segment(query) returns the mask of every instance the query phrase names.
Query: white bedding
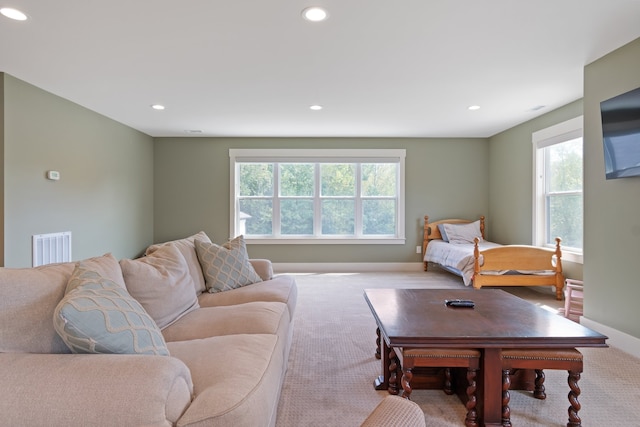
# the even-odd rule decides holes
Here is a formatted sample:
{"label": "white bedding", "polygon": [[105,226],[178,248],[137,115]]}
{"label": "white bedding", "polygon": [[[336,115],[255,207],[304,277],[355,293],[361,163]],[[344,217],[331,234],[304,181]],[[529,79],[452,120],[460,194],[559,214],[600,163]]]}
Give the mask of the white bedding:
{"label": "white bedding", "polygon": [[[474,271],[474,244],[470,243],[461,243],[453,244],[436,239],[429,242],[426,253],[424,257],[424,262],[429,262],[436,263],[442,266],[452,268],[458,271],[462,277],[465,286],[469,286],[472,282]],[[485,271],[481,274],[489,274],[500,275],[509,273],[518,274],[531,274],[544,275],[553,274],[553,270],[543,270],[539,271],[527,270],[502,270],[498,271]],[[503,246],[497,243],[486,241],[481,241],[478,246],[480,251],[488,249]],[[552,257],[552,265],[555,265],[555,254]],[[482,266],[483,260],[481,254],[479,261]]]}
{"label": "white bedding", "polygon": [[[441,240],[431,240],[428,245],[426,253],[424,257],[424,262],[432,262],[447,267],[453,268],[461,272],[464,284],[467,286],[471,284],[474,271],[474,244],[470,243],[464,243],[454,244],[445,242]],[[479,242],[479,251],[491,248],[502,246],[499,244],[486,241]]]}

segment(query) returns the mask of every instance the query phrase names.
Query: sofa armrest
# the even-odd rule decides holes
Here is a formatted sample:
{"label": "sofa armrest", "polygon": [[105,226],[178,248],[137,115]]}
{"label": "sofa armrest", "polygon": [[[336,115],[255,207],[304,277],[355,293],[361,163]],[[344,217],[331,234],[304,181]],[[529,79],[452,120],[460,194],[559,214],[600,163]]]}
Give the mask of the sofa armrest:
{"label": "sofa armrest", "polygon": [[0,410],[3,425],[63,425],[67,426],[84,425],[100,426],[107,425],[173,426],[191,403],[193,392],[193,385],[189,370],[183,362],[174,357],[134,355],[53,354],[3,353],[0,357]]}
{"label": "sofa armrest", "polygon": [[273,270],[271,261],[267,259],[249,259],[250,262],[259,276],[260,276],[264,282],[273,278]]}

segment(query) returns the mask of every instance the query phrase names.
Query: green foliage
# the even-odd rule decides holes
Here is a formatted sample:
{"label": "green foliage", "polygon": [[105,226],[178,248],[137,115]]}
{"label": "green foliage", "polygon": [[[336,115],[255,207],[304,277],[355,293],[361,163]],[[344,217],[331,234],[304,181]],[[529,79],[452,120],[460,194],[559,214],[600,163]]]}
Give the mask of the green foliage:
{"label": "green foliage", "polygon": [[355,235],[355,202],[351,199],[325,199],[321,201],[322,221],[322,235]]}
{"label": "green foliage", "polygon": [[272,196],[274,193],[274,182],[273,177],[274,165],[271,163],[241,163],[239,167],[240,196]]}
{"label": "green foliage", "polygon": [[362,185],[361,192],[362,196],[390,196],[392,197],[396,195],[397,169],[396,164],[390,163],[370,163],[368,164],[362,164]]}
{"label": "green foliage", "polygon": [[583,248],[583,154],[582,137],[566,142],[550,146],[545,149],[545,166],[547,170],[547,212],[548,234],[546,238],[548,244],[555,244],[555,237],[561,237],[563,247]]}
{"label": "green foliage", "polygon": [[292,196],[302,196],[313,197],[314,193],[314,165],[309,163],[286,163],[279,165],[280,171],[280,189],[279,193],[281,197]]}
{"label": "green foliage", "polygon": [[355,196],[355,174],[356,164],[339,164],[320,164],[321,188],[321,196],[327,197]]}
{"label": "green foliage", "polygon": [[[247,235],[270,236],[276,234],[273,218],[274,201],[279,204],[280,229],[278,233],[284,236],[314,236],[314,224],[316,212],[320,211],[320,227],[322,235],[334,236],[375,235],[396,235],[397,195],[397,181],[398,165],[394,163],[366,163],[359,165],[355,163],[238,163],[240,215],[248,215],[245,222]],[[357,170],[360,166],[361,188],[362,230],[356,231]],[[319,170],[320,183],[315,182]],[[320,197],[315,196],[319,184]],[[278,181],[278,189],[273,188]],[[276,180],[275,171],[279,174]]]}

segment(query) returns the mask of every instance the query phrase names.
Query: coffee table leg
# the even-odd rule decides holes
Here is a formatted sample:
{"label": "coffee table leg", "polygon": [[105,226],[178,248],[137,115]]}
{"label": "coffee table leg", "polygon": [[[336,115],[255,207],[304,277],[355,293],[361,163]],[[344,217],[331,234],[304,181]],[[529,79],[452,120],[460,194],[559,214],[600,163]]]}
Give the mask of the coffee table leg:
{"label": "coffee table leg", "polygon": [[377,334],[376,343],[376,351],[375,355],[376,359],[381,359],[381,344],[380,331],[379,326],[376,330],[376,336]]}
{"label": "coffee table leg", "polygon": [[485,426],[502,426],[502,402],[503,394],[501,352],[501,348],[485,348],[481,359],[482,385],[482,417]]}
{"label": "coffee table leg", "polygon": [[569,401],[571,405],[568,409],[569,418],[569,422],[567,423],[567,427],[581,427],[581,419],[578,414],[578,411],[582,408],[578,400],[578,395],[579,397],[581,391],[578,385],[578,382],[581,376],[580,372],[569,371],[568,382],[570,389],[568,396]]}
{"label": "coffee table leg", "polygon": [[[389,386],[389,348],[384,340],[385,339],[380,339],[379,347],[380,351],[381,367],[381,374],[374,381],[374,388],[377,390],[388,390]],[[379,328],[377,331],[379,332]]]}
{"label": "coffee table leg", "polygon": [[398,393],[398,368],[399,362],[394,349],[390,347],[388,354],[389,354],[388,377],[388,391],[390,394],[397,395]]}

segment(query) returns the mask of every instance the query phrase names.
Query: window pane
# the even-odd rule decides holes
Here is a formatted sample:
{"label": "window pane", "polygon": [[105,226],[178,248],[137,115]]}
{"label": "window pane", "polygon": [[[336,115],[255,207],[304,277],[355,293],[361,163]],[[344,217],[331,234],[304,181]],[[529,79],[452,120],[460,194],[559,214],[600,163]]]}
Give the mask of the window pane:
{"label": "window pane", "polygon": [[322,200],[321,217],[322,215],[322,235],[353,235],[355,231],[355,202],[350,199],[342,200],[338,199]]}
{"label": "window pane", "polygon": [[272,199],[241,199],[239,202],[239,206],[240,210],[239,215],[240,225],[244,220],[246,235],[273,235],[272,220]]}
{"label": "window pane", "polygon": [[284,197],[289,196],[301,196],[312,197],[314,193],[314,165],[310,163],[287,163],[283,164],[280,164],[280,195]]}
{"label": "window pane", "polygon": [[352,197],[355,196],[355,164],[320,164],[321,182],[321,196],[337,197],[344,196]]}
{"label": "window pane", "polygon": [[362,189],[361,187],[362,196],[388,196],[392,197],[396,195],[397,168],[397,164],[387,163],[370,163],[368,164],[362,164]]}
{"label": "window pane", "polygon": [[363,210],[363,235],[396,235],[395,222],[396,224],[395,217],[396,205],[395,200],[363,200],[362,204]]}
{"label": "window pane", "polygon": [[281,218],[281,235],[313,235],[314,229],[313,222],[314,216],[313,199],[283,199],[280,204]]}
{"label": "window pane", "polygon": [[274,165],[271,163],[245,163],[239,165],[239,174],[240,192],[239,196],[273,196],[274,192],[273,190],[274,184],[273,177]]}
{"label": "window pane", "polygon": [[562,246],[566,247],[579,248],[583,248],[583,235],[582,231],[583,223],[583,210],[582,203],[583,199],[582,195],[552,195],[548,197],[548,220],[549,228],[547,238],[547,244],[555,245],[555,237],[562,237]]}
{"label": "window pane", "polygon": [[553,145],[545,148],[547,158],[548,178],[548,192],[574,191],[582,191],[583,170],[582,151],[583,151],[582,138],[578,138],[573,140],[558,144]]}

